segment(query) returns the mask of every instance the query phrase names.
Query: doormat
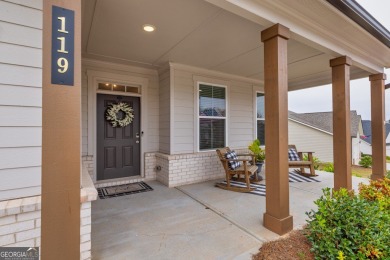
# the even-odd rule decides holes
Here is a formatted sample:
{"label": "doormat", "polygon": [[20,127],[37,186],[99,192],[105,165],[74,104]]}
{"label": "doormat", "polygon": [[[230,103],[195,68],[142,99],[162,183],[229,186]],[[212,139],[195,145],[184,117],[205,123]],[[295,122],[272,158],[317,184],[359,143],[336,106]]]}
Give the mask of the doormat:
{"label": "doormat", "polygon": [[135,183],[132,183],[114,186],[105,187],[97,188],[98,194],[100,199],[102,199],[116,197],[128,195],[136,193],[151,191],[154,189],[150,187],[150,186],[143,182],[139,182]]}
{"label": "doormat", "polygon": [[[309,177],[303,176],[299,174],[291,172],[289,172],[289,182],[291,183],[304,182],[320,182],[322,181]],[[252,183],[251,182],[250,187],[256,189],[254,190],[246,193],[249,193],[261,196],[266,196],[266,185],[264,184],[258,184]],[[246,183],[234,181],[230,181],[231,186],[236,187],[247,187]],[[227,185],[226,181],[223,181],[222,184]]]}

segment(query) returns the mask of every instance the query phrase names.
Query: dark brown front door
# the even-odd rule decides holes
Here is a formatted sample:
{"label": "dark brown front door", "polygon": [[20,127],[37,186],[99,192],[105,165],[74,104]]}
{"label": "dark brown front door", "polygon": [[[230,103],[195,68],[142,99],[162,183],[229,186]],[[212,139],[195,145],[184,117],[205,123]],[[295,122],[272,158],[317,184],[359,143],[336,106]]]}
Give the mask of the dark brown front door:
{"label": "dark brown front door", "polygon": [[[101,94],[97,94],[97,180],[102,180],[126,177],[140,175],[140,145],[141,140],[140,123],[140,98],[138,97],[121,96]],[[124,127],[113,127],[110,122],[106,120],[106,113],[107,109],[111,104],[115,104],[120,102],[127,103],[134,111],[134,117],[132,123]]]}

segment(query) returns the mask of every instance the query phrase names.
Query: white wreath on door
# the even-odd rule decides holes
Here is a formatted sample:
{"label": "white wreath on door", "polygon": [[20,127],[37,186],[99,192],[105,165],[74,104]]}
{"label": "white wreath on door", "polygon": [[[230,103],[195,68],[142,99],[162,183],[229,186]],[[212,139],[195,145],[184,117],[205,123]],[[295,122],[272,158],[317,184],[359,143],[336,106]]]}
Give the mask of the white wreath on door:
{"label": "white wreath on door", "polygon": [[[106,119],[110,122],[113,127],[124,127],[128,125],[133,121],[134,117],[133,111],[134,112],[133,108],[128,105],[128,104],[121,102],[116,104],[111,104],[106,113]],[[119,111],[122,111],[125,115],[123,119],[118,118],[118,115],[117,117]]]}

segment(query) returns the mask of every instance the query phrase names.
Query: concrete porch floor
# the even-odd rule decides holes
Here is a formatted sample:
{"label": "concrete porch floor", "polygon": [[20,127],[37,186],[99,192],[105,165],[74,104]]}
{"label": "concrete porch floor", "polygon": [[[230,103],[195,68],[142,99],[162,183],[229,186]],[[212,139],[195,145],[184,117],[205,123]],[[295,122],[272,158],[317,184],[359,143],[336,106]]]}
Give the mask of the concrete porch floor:
{"label": "concrete porch floor", "polygon": [[[92,203],[92,253],[93,259],[236,259],[251,259],[251,255],[257,252],[262,243],[266,241],[277,239],[278,235],[264,228],[262,224],[265,207],[265,197],[251,194],[240,193],[224,190],[214,187],[215,181],[211,181],[174,188],[168,188],[157,181],[147,182],[155,191],[96,201]],[[305,223],[306,216],[305,212],[315,207],[313,201],[322,194],[321,188],[333,186],[333,174],[318,171],[320,183],[290,183],[290,213],[294,219],[294,229],[302,227]],[[367,179],[353,177],[353,185],[356,189],[359,182],[368,182]]]}

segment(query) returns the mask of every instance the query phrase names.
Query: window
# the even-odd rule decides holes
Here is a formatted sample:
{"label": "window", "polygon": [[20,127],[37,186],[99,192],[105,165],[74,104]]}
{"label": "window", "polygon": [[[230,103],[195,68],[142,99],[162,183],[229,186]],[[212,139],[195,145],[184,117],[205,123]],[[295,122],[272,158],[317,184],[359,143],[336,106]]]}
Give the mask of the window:
{"label": "window", "polygon": [[98,83],[98,89],[100,90],[113,91],[130,93],[134,93],[139,94],[140,92],[140,86],[135,86],[119,84],[111,83]]}
{"label": "window", "polygon": [[264,98],[264,94],[260,93],[256,93],[256,106],[257,110],[256,114],[257,132],[257,139],[259,139],[261,144],[261,145],[265,145],[265,113]]}
{"label": "window", "polygon": [[213,86],[211,85],[199,84],[199,150],[209,150],[219,148],[225,147],[226,129],[226,89],[223,87]]}

